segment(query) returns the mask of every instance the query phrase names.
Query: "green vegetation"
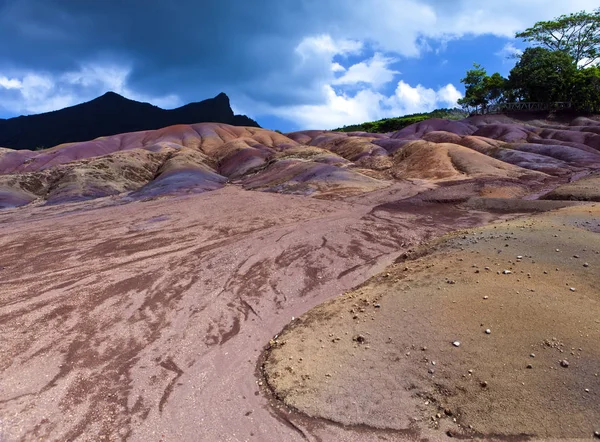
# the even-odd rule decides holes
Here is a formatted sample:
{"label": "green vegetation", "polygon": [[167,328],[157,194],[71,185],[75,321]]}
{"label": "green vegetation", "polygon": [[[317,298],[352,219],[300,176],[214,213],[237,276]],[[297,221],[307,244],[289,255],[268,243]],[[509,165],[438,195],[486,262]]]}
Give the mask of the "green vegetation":
{"label": "green vegetation", "polygon": [[431,112],[413,114],[400,117],[383,119],[376,121],[353,125],[346,126],[336,129],[334,131],[349,132],[386,133],[396,131],[413,124],[432,118],[439,118],[457,120],[465,118],[468,114],[464,111],[460,109],[438,109]]}
{"label": "green vegetation", "polygon": [[570,55],[575,65],[585,67],[592,65],[596,60],[600,59],[600,8],[590,14],[584,11],[568,15],[563,15],[553,20],[540,22],[520,33],[516,33],[516,38],[521,38],[528,42],[532,42],[551,51],[561,51]]}
{"label": "green vegetation", "polygon": [[475,113],[484,112],[492,105],[510,102],[540,102],[544,103],[569,102],[573,111],[600,112],[600,68],[594,66],[600,59],[600,8],[592,13],[582,12],[562,16],[550,21],[536,23],[533,27],[515,35],[536,45],[524,51],[515,67],[511,71],[508,78],[504,78],[498,73],[489,76],[484,68],[476,63],[461,81],[465,86],[465,96],[458,102],[464,109]]}

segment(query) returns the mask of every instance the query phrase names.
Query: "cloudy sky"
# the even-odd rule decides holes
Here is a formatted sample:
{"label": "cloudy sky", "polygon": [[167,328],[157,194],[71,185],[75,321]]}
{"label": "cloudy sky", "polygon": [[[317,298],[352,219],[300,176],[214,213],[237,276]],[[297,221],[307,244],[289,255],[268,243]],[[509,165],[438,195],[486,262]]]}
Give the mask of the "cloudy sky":
{"label": "cloudy sky", "polygon": [[43,112],[90,100],[110,90],[131,98],[169,108],[215,96],[222,91],[229,95],[235,111],[253,117],[264,127],[286,131],[311,128],[328,128],[444,107],[453,107],[463,91],[459,80],[474,62],[506,75],[515,62],[510,56],[525,46],[512,38],[515,32],[561,14],[597,8],[598,0],[168,0],[0,0],[0,118]]}

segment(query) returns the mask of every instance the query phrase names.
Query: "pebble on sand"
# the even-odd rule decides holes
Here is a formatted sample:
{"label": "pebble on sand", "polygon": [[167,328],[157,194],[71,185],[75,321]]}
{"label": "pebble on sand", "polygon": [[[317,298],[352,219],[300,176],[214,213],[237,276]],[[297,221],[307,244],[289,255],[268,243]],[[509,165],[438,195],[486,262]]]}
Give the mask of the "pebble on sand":
{"label": "pebble on sand", "polygon": [[570,364],[569,363],[567,360],[561,360],[560,363],[561,366],[565,368],[569,367]]}
{"label": "pebble on sand", "polygon": [[491,330],[490,329],[486,329],[485,332],[485,333],[489,335],[490,333],[491,335]]}
{"label": "pebble on sand", "polygon": [[458,341],[454,341],[453,344],[453,346],[458,347],[460,347],[461,343]]}

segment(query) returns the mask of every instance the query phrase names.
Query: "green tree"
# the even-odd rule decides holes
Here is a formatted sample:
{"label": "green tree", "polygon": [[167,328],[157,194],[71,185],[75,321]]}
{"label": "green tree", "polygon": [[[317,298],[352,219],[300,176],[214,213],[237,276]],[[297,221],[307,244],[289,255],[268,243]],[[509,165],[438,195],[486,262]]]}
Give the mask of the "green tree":
{"label": "green tree", "polygon": [[516,38],[521,38],[528,42],[532,42],[551,51],[561,51],[571,55],[574,65],[584,67],[591,65],[600,58],[600,8],[591,13],[583,11],[561,16],[553,20],[537,22],[534,26],[516,34]]}
{"label": "green tree", "polygon": [[496,104],[504,100],[504,92],[506,88],[506,79],[502,77],[499,73],[495,73],[491,76],[488,76],[486,71],[480,64],[474,64],[472,69],[467,72],[465,78],[460,80],[465,86],[465,96],[457,102],[464,108],[473,108],[477,111],[484,110],[490,105]]}
{"label": "green tree", "polygon": [[507,87],[515,100],[531,102],[547,102],[570,101],[571,86],[577,69],[572,58],[568,53],[561,51],[553,51],[540,47],[533,47],[525,50],[516,66],[511,70]]}
{"label": "green tree", "polygon": [[593,113],[600,113],[600,68],[596,67],[591,67],[577,71],[573,79],[572,98],[572,105],[577,110]]}

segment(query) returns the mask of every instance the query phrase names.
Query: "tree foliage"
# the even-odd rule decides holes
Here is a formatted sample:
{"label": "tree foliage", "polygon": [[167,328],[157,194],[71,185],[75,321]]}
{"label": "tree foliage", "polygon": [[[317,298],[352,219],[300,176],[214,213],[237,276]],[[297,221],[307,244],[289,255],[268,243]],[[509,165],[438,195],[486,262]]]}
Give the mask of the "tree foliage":
{"label": "tree foliage", "polygon": [[591,113],[600,113],[600,68],[596,67],[591,67],[589,68],[577,71],[573,79],[573,91],[571,99],[573,106],[579,110]]}
{"label": "tree foliage", "polygon": [[587,67],[600,60],[600,8],[590,13],[584,11],[561,16],[553,20],[537,22],[534,26],[516,34],[516,38],[521,38],[528,42],[534,43],[551,51],[560,51],[565,52],[571,56],[576,66]]}
{"label": "tree foliage", "polygon": [[564,51],[553,51],[540,47],[533,47],[525,50],[516,66],[511,70],[507,87],[514,100],[532,102],[557,102],[570,101],[571,86],[576,70],[572,57]]}
{"label": "tree foliage", "polygon": [[469,70],[466,75],[461,81],[465,86],[465,96],[458,101],[458,104],[466,108],[474,108],[475,110],[484,109],[491,105],[501,102],[504,98],[504,92],[506,88],[506,79],[498,73],[495,73],[489,77],[486,71],[480,64],[474,64],[473,69]]}
{"label": "tree foliage", "polygon": [[600,67],[595,66],[596,62],[600,62],[600,8],[591,13],[585,11],[559,17],[551,21],[538,23],[516,36],[537,44],[524,50],[507,80],[497,73],[489,76],[482,66],[476,64],[461,81],[465,86],[465,96],[458,102],[466,109],[484,112],[491,105],[504,102],[540,102],[550,104],[556,102],[570,102],[572,110],[587,112],[600,112]]}

